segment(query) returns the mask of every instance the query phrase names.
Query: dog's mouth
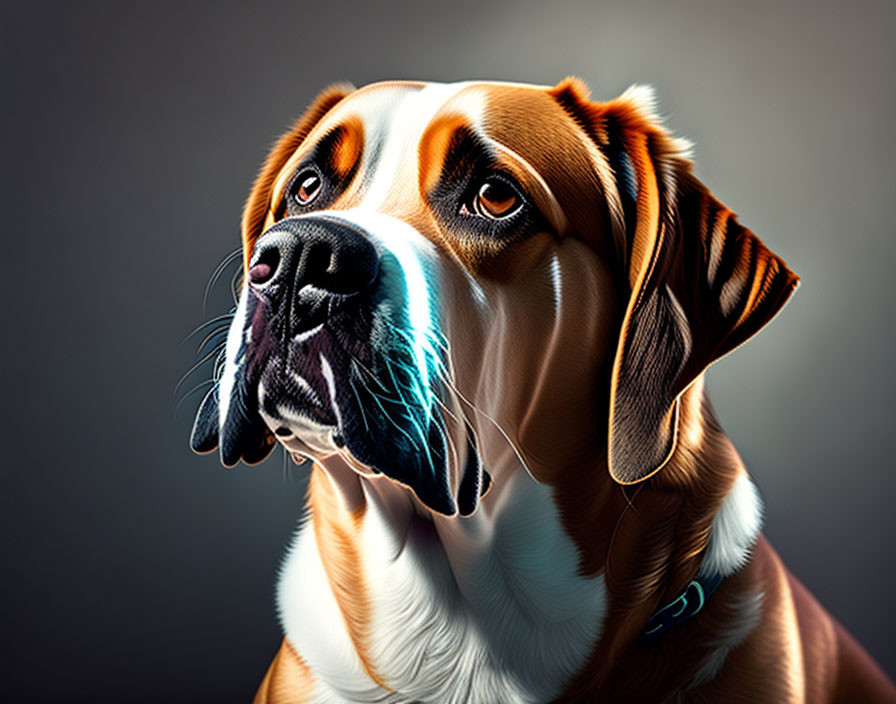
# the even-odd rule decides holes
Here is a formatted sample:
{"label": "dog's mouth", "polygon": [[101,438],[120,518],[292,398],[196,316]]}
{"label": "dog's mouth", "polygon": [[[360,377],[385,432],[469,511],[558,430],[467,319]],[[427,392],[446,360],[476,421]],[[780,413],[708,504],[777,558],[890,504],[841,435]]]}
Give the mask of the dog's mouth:
{"label": "dog's mouth", "polygon": [[444,515],[472,513],[489,480],[480,463],[475,436],[453,391],[446,341],[440,336],[433,303],[438,290],[420,261],[375,241],[364,229],[334,218],[306,217],[283,220],[259,238],[227,341],[227,362],[222,375],[199,409],[192,438],[193,449],[203,453],[219,446],[224,465],[261,462],[279,441],[296,461],[319,460],[338,453],[361,474],[383,474],[411,489],[423,504]]}
{"label": "dog's mouth", "polygon": [[265,424],[298,461],[337,451],[345,445],[335,383],[334,363],[341,374],[346,356],[353,359],[353,353],[342,346],[330,326],[324,321],[282,345],[282,349],[270,355],[261,373],[257,387],[257,401],[260,415]]}

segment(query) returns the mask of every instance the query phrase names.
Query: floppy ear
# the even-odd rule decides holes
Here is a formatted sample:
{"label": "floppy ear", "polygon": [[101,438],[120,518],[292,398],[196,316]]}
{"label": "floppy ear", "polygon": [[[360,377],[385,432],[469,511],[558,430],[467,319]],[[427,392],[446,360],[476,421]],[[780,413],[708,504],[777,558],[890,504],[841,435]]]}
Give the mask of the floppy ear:
{"label": "floppy ear", "polygon": [[[275,445],[273,436],[265,425],[253,403],[248,402],[248,389],[242,371],[228,392],[221,392],[221,379],[217,378],[201,404],[196,417],[191,435],[191,448],[198,453],[210,452],[219,447],[222,463],[232,467],[241,459],[248,464],[255,464],[265,459]],[[242,229],[244,275],[255,242],[264,228],[271,210],[271,198],[275,180],[290,158],[308,134],[327,112],[354,89],[348,84],[332,85],[323,91],[286,134],[276,142],[256,179],[243,212]],[[244,358],[243,342],[236,339],[240,349],[234,350],[233,359]],[[235,319],[231,325],[242,325],[245,321]],[[220,393],[229,393],[229,398],[221,398]]]}
{"label": "floppy ear", "polygon": [[[669,136],[654,113],[651,89],[635,86],[616,100],[605,104],[588,103],[590,131],[614,169],[627,222],[623,258],[631,293],[625,310],[612,371],[608,445],[610,473],[621,484],[633,484],[651,477],[668,462],[676,446],[680,396],[711,364],[753,336],[779,312],[798,285],[799,278],[723,205],[692,173],[687,143]],[[583,101],[581,83],[567,81],[556,89]]]}

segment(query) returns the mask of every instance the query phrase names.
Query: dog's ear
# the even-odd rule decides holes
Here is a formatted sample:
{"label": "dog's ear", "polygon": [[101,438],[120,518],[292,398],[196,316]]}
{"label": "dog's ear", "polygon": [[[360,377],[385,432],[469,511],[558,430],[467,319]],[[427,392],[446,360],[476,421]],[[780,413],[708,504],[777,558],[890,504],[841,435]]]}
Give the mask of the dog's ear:
{"label": "dog's ear", "polygon": [[248,270],[248,262],[255,242],[265,228],[272,206],[271,200],[276,179],[285,165],[317,123],[338,103],[356,88],[350,84],[341,83],[331,85],[319,94],[305,112],[284,135],[280,137],[271,150],[254,183],[243,211],[242,220],[242,232],[244,263],[244,270]]}
{"label": "dog's ear", "polygon": [[733,213],[718,201],[692,173],[687,155],[690,144],[670,136],[654,113],[652,91],[637,86],[610,103],[589,103],[580,82],[569,79],[555,89],[557,99],[568,109],[578,109],[578,119],[604,153],[614,172],[625,216],[625,232],[618,248],[630,294],[621,326],[611,380],[608,446],[610,472],[615,480],[625,485],[643,481],[661,469],[675,452],[680,396],[709,365],[747,340],[768,323],[786,303],[800,279],[749,230],[738,223]]}
{"label": "dog's ear", "polygon": [[[222,391],[221,379],[217,379],[201,404],[196,416],[191,436],[191,448],[198,453],[208,453],[219,447],[222,463],[231,467],[241,459],[248,464],[255,464],[266,458],[274,446],[274,439],[252,403],[246,398],[248,387],[239,374],[240,382],[231,384],[226,391]],[[276,179],[293,154],[313,128],[327,112],[355,88],[347,84],[338,84],[325,89],[294,124],[274,145],[256,179],[243,212],[242,228],[244,275],[254,244],[271,216],[271,200]],[[238,360],[244,358],[244,351],[240,349],[234,352],[233,357]],[[236,345],[245,345],[236,338]],[[229,398],[219,397],[223,393],[228,394]]]}

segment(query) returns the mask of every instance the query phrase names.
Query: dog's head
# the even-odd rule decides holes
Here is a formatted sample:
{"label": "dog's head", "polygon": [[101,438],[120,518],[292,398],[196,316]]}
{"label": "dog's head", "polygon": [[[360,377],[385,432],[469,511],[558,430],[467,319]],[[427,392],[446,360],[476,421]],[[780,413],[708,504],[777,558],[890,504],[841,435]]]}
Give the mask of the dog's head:
{"label": "dog's head", "polygon": [[340,457],[357,472],[371,476],[381,474],[410,488],[422,503],[441,514],[471,513],[510,449],[537,476],[548,467],[606,452],[612,477],[621,484],[642,481],[665,465],[677,445],[679,397],[708,365],[750,337],[774,316],[796,287],[798,278],[693,177],[684,143],[669,136],[653,113],[649,91],[634,88],[610,103],[591,103],[581,82],[569,79],[554,87],[485,83],[450,84],[380,83],[355,91],[340,86],[326,90],[274,148],[255,183],[243,217],[244,281],[226,345],[226,365],[200,409],[191,440],[197,452],[220,448],[224,464],[261,461],[279,440],[295,457]]}

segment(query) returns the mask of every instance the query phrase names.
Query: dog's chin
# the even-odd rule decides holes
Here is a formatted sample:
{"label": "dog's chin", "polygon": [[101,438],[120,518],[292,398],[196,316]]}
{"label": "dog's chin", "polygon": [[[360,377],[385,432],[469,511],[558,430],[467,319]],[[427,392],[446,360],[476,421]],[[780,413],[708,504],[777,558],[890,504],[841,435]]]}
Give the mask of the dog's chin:
{"label": "dog's chin", "polygon": [[[384,476],[407,488],[424,506],[437,513],[446,515],[471,514],[488,485],[488,476],[482,469],[474,437],[468,427],[465,437],[450,439],[442,418],[438,415],[427,417],[421,412],[412,417],[410,409],[404,407],[402,416],[382,399],[367,399],[363,390],[353,388],[351,394],[342,394],[341,383],[350,384],[348,374],[327,374],[330,390],[330,403],[326,408],[306,393],[290,397],[276,396],[262,383],[259,387],[259,414],[274,436],[298,465],[313,460],[326,468],[335,461],[364,477]],[[452,471],[451,462],[463,463]]]}
{"label": "dog's chin", "polygon": [[266,410],[266,406],[270,409],[271,403],[259,403],[259,414],[276,439],[297,465],[302,465],[308,462],[316,462],[326,465],[329,459],[338,455],[354,470],[359,474],[367,476],[376,475],[377,471],[357,461],[347,448],[337,418],[341,416],[333,410],[330,422],[321,422],[321,418],[327,416],[327,411],[314,404],[303,403],[293,400],[285,400],[277,404],[279,413],[272,415]]}
{"label": "dog's chin", "polygon": [[257,344],[233,384],[223,418],[219,423],[218,387],[212,390],[200,408],[191,443],[196,451],[208,452],[220,444],[222,462],[231,467],[241,459],[249,463],[264,460],[277,440],[296,462],[317,461],[326,466],[328,458],[340,459],[361,476],[382,475],[409,489],[424,506],[441,515],[472,514],[490,480],[481,465],[475,436],[469,425],[458,423],[459,413],[450,414],[450,424],[439,409],[451,407],[450,399],[433,387],[433,379],[421,382],[406,350],[376,349],[368,342],[362,345],[326,326],[291,342],[285,350],[274,345]]}
{"label": "dog's chin", "polygon": [[[420,414],[415,418],[406,415],[417,427],[403,426],[401,416],[390,416],[392,409],[381,400],[365,409],[361,393],[353,393],[360,403],[333,404],[328,409],[304,398],[284,397],[269,392],[259,383],[257,404],[246,403],[236,412],[227,414],[220,428],[221,460],[227,466],[233,466],[241,459],[250,464],[262,461],[270,452],[276,439],[298,465],[310,460],[327,467],[335,462],[363,476],[383,476],[407,488],[428,509],[443,515],[471,515],[490,485],[490,477],[482,466],[474,433],[467,424],[461,437],[450,438],[441,415],[426,416],[426,424],[419,423]],[[209,452],[219,446],[219,424],[218,391],[216,386],[206,397],[199,410],[191,439],[192,448],[198,452]]]}

